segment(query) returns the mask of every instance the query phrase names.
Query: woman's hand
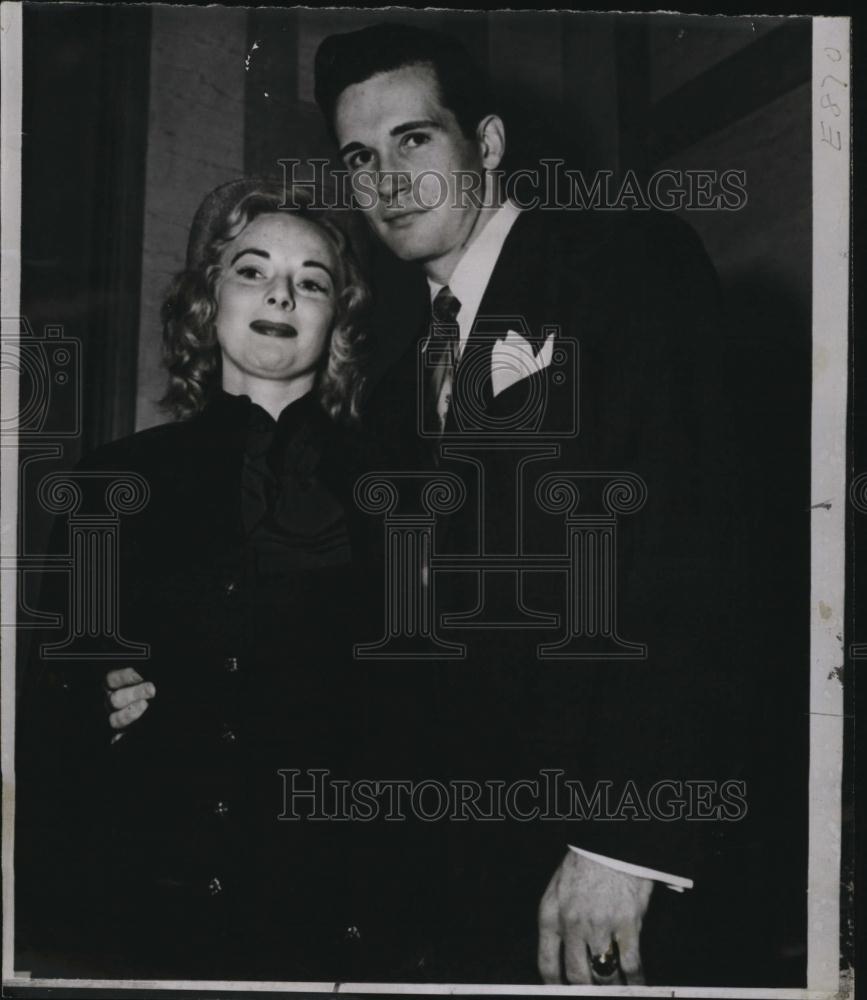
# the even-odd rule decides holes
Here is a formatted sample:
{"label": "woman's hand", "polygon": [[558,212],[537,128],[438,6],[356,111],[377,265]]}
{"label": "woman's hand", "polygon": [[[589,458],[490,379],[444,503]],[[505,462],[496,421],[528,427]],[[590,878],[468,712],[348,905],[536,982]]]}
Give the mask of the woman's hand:
{"label": "woman's hand", "polygon": [[155,696],[156,690],[152,682],[146,682],[133,667],[127,667],[111,670],[105,677],[106,701],[109,725],[119,734],[142,716],[148,707],[149,700]]}

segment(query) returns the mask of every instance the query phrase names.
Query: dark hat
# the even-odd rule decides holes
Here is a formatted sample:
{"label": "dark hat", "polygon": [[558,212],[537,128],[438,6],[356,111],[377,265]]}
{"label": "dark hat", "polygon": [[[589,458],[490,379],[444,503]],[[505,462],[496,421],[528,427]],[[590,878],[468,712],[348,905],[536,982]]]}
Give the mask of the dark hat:
{"label": "dark hat", "polygon": [[255,192],[282,195],[284,190],[282,182],[267,177],[242,177],[220,185],[205,197],[194,216],[189,235],[186,259],[186,267],[190,270],[198,270],[204,266],[207,248],[218,234],[224,230],[229,214],[244,198]]}

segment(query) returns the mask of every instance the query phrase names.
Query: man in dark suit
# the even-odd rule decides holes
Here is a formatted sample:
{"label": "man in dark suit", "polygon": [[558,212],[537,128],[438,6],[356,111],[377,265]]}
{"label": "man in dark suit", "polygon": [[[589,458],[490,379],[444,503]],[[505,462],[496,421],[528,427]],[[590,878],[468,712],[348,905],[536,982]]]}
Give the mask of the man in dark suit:
{"label": "man in dark suit", "polygon": [[[420,285],[417,297],[381,282],[376,287],[377,333],[406,347],[373,388],[368,403],[368,428],[391,447],[391,470],[419,469],[452,474],[463,484],[464,504],[437,522],[433,564],[423,570],[427,587],[436,572],[436,613],[445,639],[465,644],[465,656],[430,667],[406,664],[407,685],[419,684],[413,669],[434,678],[417,710],[450,778],[519,780],[559,767],[589,788],[609,780],[617,790],[674,788],[704,800],[651,810],[620,798],[621,814],[614,822],[452,824],[445,839],[443,975],[453,980],[512,981],[526,976],[538,907],[538,969],[545,982],[611,981],[615,955],[625,982],[643,982],[639,937],[654,886],[661,963],[656,978],[671,981],[739,981],[732,953],[761,955],[764,941],[749,930],[722,938],[712,922],[728,923],[754,867],[755,838],[740,806],[726,814],[715,779],[744,780],[758,699],[753,698],[730,618],[733,536],[721,366],[722,339],[716,276],[696,236],[671,216],[523,211],[501,196],[496,179],[507,134],[482,76],[456,41],[436,33],[391,24],[325,39],[316,57],[316,94],[374,235],[407,267],[406,282]],[[586,576],[565,600],[563,573],[537,571],[544,556],[564,552],[569,517],[597,490],[597,542],[613,550],[581,556],[582,573],[611,573],[594,587]],[[572,644],[544,643],[546,624],[570,620]],[[589,594],[605,607],[579,629],[577,604]],[[586,545],[594,525],[579,518],[570,523]],[[691,895],[677,899],[660,887],[682,890],[694,883]],[[620,507],[605,487],[625,491]]]}

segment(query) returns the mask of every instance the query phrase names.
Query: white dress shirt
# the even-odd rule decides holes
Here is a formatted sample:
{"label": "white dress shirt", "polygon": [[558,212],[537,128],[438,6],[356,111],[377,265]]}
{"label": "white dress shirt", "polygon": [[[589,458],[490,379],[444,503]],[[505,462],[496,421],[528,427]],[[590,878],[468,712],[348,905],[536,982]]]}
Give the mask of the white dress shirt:
{"label": "white dress shirt", "polygon": [[[521,210],[511,202],[506,201],[491,217],[466,250],[458,262],[448,282],[448,287],[460,303],[460,309],[457,316],[459,335],[457,354],[459,358],[476,318],[481,302],[504,243]],[[431,302],[444,286],[428,278]]]}

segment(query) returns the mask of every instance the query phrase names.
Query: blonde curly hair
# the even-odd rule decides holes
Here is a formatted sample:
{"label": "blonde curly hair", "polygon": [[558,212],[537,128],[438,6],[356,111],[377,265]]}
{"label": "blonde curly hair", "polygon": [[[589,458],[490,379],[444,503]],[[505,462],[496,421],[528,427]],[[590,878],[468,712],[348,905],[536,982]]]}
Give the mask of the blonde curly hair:
{"label": "blonde curly hair", "polygon": [[216,284],[221,271],[220,257],[223,248],[259,215],[285,211],[299,215],[320,227],[337,251],[339,265],[336,314],[325,361],[318,374],[314,389],[324,410],[336,421],[349,422],[357,419],[359,398],[363,388],[361,362],[365,339],[364,323],[371,296],[348,237],[335,212],[317,207],[315,195],[308,187],[287,187],[274,179],[247,178],[224,185],[205,198],[191,229],[187,267],[176,275],[167,293],[161,312],[163,327],[163,359],[169,373],[169,386],[161,402],[178,420],[186,420],[201,412],[221,382],[221,355],[216,334]]}

